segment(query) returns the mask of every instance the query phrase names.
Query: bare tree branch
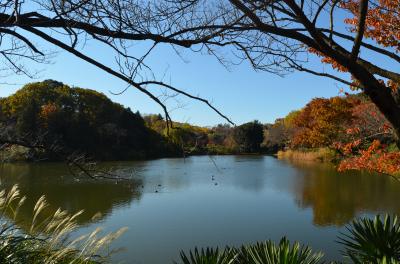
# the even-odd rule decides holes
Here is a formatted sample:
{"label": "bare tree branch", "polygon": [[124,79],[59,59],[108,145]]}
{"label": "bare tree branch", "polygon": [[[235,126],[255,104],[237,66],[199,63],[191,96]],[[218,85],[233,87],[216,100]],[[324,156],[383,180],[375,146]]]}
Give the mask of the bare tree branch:
{"label": "bare tree branch", "polygon": [[354,41],[353,47],[351,52],[351,56],[352,60],[357,60],[355,59],[359,56],[358,55],[363,37],[364,36],[366,17],[368,9],[368,4],[369,0],[361,0],[360,3],[358,21],[357,30],[357,34]]}

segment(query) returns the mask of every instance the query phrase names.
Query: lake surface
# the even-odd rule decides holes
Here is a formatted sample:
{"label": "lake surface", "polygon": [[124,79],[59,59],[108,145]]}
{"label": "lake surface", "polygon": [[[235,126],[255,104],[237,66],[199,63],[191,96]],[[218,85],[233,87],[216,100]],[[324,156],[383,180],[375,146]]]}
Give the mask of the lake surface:
{"label": "lake surface", "polygon": [[[86,233],[98,226],[104,227],[106,231],[115,231],[122,227],[129,227],[128,231],[112,245],[126,248],[113,259],[124,263],[165,264],[178,259],[180,249],[187,250],[195,247],[237,245],[270,239],[277,240],[286,235],[291,241],[298,240],[326,253],[326,260],[340,259],[340,247],[335,241],[339,232],[345,230],[344,226],[355,217],[387,212],[400,214],[400,183],[387,176],[356,172],[338,173],[331,165],[312,163],[297,163],[281,160],[268,156],[197,156],[184,159],[165,159],[149,161],[107,163],[102,166],[127,177],[133,177],[135,181],[94,181],[74,178],[65,165],[55,163],[33,164],[0,164],[1,187],[8,187],[18,182],[22,193],[28,197],[27,202],[21,213],[27,220],[31,214],[32,204],[44,193],[52,211],[59,207],[74,212],[84,208],[85,212],[79,219],[80,231]],[[94,222],[91,217],[99,212],[102,216]]]}

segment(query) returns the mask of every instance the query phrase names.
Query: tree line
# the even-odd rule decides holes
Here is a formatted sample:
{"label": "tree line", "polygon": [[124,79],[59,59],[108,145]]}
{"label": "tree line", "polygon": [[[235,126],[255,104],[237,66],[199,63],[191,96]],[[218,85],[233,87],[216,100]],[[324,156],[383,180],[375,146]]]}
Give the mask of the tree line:
{"label": "tree line", "polygon": [[311,151],[320,148],[328,148],[334,152],[336,160],[339,164],[339,170],[357,169],[364,169],[381,173],[396,174],[400,172],[400,153],[396,144],[397,140],[391,124],[368,97],[360,93],[351,95],[333,97],[328,99],[322,98],[316,98],[310,101],[304,108],[292,112],[285,117],[277,120],[266,128],[264,143],[267,147],[279,150],[286,150],[290,149],[305,152]]}
{"label": "tree line", "polygon": [[129,160],[168,157],[183,157],[188,155],[221,154],[264,153],[274,154],[281,150],[312,151],[319,148],[327,148],[333,151],[338,161],[340,170],[355,169],[366,169],[384,173],[395,174],[400,171],[400,153],[396,144],[396,135],[391,124],[368,97],[362,93],[328,98],[314,98],[302,109],[290,112],[286,117],[277,119],[273,124],[262,124],[256,120],[237,126],[222,124],[212,127],[202,127],[184,123],[174,122],[169,125],[167,120],[161,114],[142,115],[111,101],[105,95],[93,90],[71,87],[52,80],[28,84],[11,96],[0,99],[0,153],[2,160],[62,160],[71,155],[83,155],[98,160]]}
{"label": "tree line", "polygon": [[199,154],[227,154],[249,152],[257,152],[261,150],[260,145],[263,139],[263,126],[256,121],[239,126],[235,128],[229,125],[220,125],[209,128],[174,122],[171,128],[162,115],[148,115],[142,117],[139,111],[135,113],[130,109],[113,102],[104,95],[93,90],[71,87],[56,81],[48,80],[41,82],[27,84],[11,96],[0,99],[0,144],[0,152],[4,160],[62,160],[71,154],[82,155],[98,160],[127,160],[142,159]]}
{"label": "tree line", "polygon": [[178,152],[176,148],[157,133],[147,128],[143,119],[139,113],[133,113],[129,108],[125,108],[121,105],[114,103],[104,95],[93,90],[71,87],[56,81],[49,80],[47,81],[28,84],[11,96],[0,99],[0,141],[4,143],[0,148],[12,154],[19,154],[21,160],[62,160],[71,155],[86,155],[98,160],[120,160],[153,158],[172,155]]}

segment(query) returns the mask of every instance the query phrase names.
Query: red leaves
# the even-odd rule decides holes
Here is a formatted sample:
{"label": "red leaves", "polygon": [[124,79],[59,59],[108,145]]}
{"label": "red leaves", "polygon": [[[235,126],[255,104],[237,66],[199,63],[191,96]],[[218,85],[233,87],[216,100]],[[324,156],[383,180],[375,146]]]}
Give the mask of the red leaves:
{"label": "red leaves", "polygon": [[360,129],[359,127],[355,127],[353,128],[347,128],[346,130],[346,134],[351,135],[358,134],[360,133]]}
{"label": "red leaves", "polygon": [[384,146],[378,140],[374,140],[370,146],[365,150],[361,150],[359,156],[348,158],[340,162],[338,169],[339,171],[352,170],[365,170],[389,174],[394,174],[400,172],[400,152],[388,152]]}
{"label": "red leaves", "polygon": [[[400,51],[400,18],[399,14],[400,10],[400,1],[396,0],[379,0],[379,4],[375,5],[371,5],[367,13],[366,22],[366,29],[363,35],[367,38],[370,38],[374,40],[379,44],[385,47],[392,47],[399,51]],[[358,24],[359,6],[359,0],[349,0],[341,4],[341,7],[349,10],[354,16],[353,18],[345,19],[345,23],[351,25],[351,31],[356,31],[356,25]]]}
{"label": "red leaves", "polygon": [[361,95],[345,97],[338,97],[327,99],[318,98],[313,100],[293,118],[295,132],[291,139],[292,147],[304,147],[309,148],[330,146],[336,149],[341,154],[343,159],[338,168],[341,171],[353,169],[358,170],[366,170],[389,174],[394,174],[400,172],[400,152],[390,152],[385,145],[381,144],[382,140],[386,142],[391,138],[392,126],[380,112],[374,104]]}
{"label": "red leaves", "polygon": [[[377,2],[370,3],[365,22],[364,37],[372,39],[382,46],[394,48],[396,52],[400,52],[400,0],[380,0]],[[359,8],[360,0],[346,0],[341,2],[341,7],[348,10],[353,16],[352,18],[348,18],[343,21],[350,26],[350,31],[356,34],[359,17]],[[348,72],[348,69],[334,60],[315,49],[309,47],[309,52],[315,54],[319,57],[321,57],[321,63],[330,64],[332,68],[340,72]],[[382,83],[394,91],[400,88],[400,84],[392,80],[385,81],[381,80]],[[360,88],[360,83],[352,77],[352,83],[349,87],[353,90],[356,90]]]}
{"label": "red leaves", "polygon": [[[389,152],[386,146],[381,144],[378,138],[383,138],[391,134],[392,127],[389,123],[372,102],[366,101],[363,102],[358,100],[354,101],[354,105],[352,112],[353,119],[350,126],[345,130],[348,137],[344,142],[336,142],[333,146],[344,155],[344,159],[340,163],[338,169],[341,171],[354,169],[355,170],[366,170],[389,174],[393,174],[400,171],[400,152]],[[372,140],[372,143],[368,143]]]}

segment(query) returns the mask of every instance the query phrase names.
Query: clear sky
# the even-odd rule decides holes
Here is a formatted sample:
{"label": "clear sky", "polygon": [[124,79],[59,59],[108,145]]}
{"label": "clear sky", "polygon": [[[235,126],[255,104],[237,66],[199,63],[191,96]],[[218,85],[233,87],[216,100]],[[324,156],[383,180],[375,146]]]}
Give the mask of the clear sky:
{"label": "clear sky", "polygon": [[[345,86],[333,81],[303,73],[295,73],[287,75],[283,78],[266,72],[255,72],[248,63],[233,66],[228,70],[217,61],[213,56],[186,51],[180,57],[170,48],[164,46],[157,49],[150,56],[147,61],[157,76],[165,76],[164,81],[184,90],[208,99],[219,109],[237,124],[257,119],[262,122],[272,122],[277,118],[282,117],[291,111],[302,107],[311,99],[315,97],[328,97],[338,95],[339,88]],[[60,52],[52,60],[52,64],[39,66],[42,71],[37,80],[54,79],[69,85],[93,89],[102,92],[112,99],[135,111],[139,110],[142,114],[151,113],[160,113],[161,109],[153,101],[131,88],[121,95],[112,95],[126,87],[124,83],[113,77],[65,52]],[[204,104],[183,97],[179,97],[178,109],[172,111],[171,115],[175,121],[185,121],[195,124],[209,126],[226,122]],[[18,85],[0,85],[0,97],[6,96],[14,92],[27,82],[36,81],[22,77],[14,77],[6,78],[8,82],[16,83]],[[113,54],[102,48],[95,45],[89,47],[91,53],[95,54],[103,61],[113,61]],[[170,105],[173,109],[176,104],[172,98]]]}
{"label": "clear sky", "polygon": [[[266,72],[255,72],[247,62],[233,66],[228,70],[212,56],[181,49],[180,57],[169,45],[159,45],[145,61],[151,67],[158,80],[162,79],[169,84],[193,94],[212,101],[213,105],[235,122],[239,124],[256,119],[264,123],[273,122],[276,118],[283,117],[291,111],[302,108],[307,102],[316,97],[329,97],[338,95],[340,88],[348,89],[345,85],[329,79],[298,72],[287,75],[283,78]],[[19,76],[12,76],[0,79],[0,97],[8,96],[28,82],[53,79],[69,85],[92,89],[102,92],[114,101],[143,114],[156,113],[162,113],[161,107],[133,88],[120,95],[113,95],[112,92],[117,93],[125,88],[126,84],[114,77],[61,50],[52,60],[52,64],[47,65],[35,66],[42,70],[38,79],[33,80]],[[182,96],[168,101],[169,108],[177,108],[170,113],[175,121],[186,122],[205,126],[209,126],[227,122],[205,105]],[[92,42],[88,42],[85,47],[84,52],[95,57],[105,64],[115,66],[114,54],[108,49]],[[361,54],[365,58],[388,68],[398,66],[384,57],[380,57],[375,53],[367,53],[363,50]],[[130,47],[130,52],[137,55],[145,53],[143,44],[138,44]],[[345,29],[342,22],[345,17],[342,13],[335,17],[340,31]],[[316,58],[310,64],[311,68],[317,67],[321,69],[320,59]],[[16,85],[2,85],[4,81],[18,84]],[[38,42],[42,48],[49,49],[42,42]],[[329,70],[331,66],[324,65],[325,70]],[[321,23],[326,24],[328,20],[324,18]],[[175,99],[180,100],[177,105]]]}

